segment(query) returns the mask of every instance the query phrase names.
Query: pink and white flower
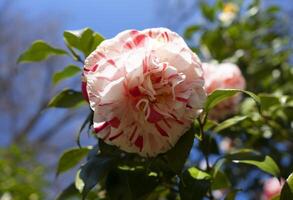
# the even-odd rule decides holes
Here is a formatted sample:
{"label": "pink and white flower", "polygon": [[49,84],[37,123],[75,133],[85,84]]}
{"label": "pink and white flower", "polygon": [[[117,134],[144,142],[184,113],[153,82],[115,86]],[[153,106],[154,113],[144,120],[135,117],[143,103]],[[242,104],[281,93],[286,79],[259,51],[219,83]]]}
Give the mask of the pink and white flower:
{"label": "pink and white flower", "polygon": [[[202,66],[204,71],[205,87],[206,91],[208,94],[212,93],[215,89],[245,89],[246,82],[239,68],[235,64],[229,63],[216,64],[208,63],[203,63]],[[221,120],[232,114],[237,110],[237,106],[241,100],[241,94],[238,94],[222,102],[212,109],[209,113],[209,118],[216,120]]]}
{"label": "pink and white flower", "polygon": [[115,145],[127,152],[132,152],[149,157],[165,152],[175,145],[178,140],[189,128],[192,122],[201,112],[206,98],[204,87],[203,73],[200,60],[188,47],[184,41],[179,35],[164,28],[155,28],[141,31],[133,30],[129,30],[122,32],[112,39],[106,40],[100,44],[96,50],[89,55],[85,62],[83,74],[83,83],[84,95],[89,101],[91,109],[94,111],[93,128],[98,137],[109,144]]}
{"label": "pink and white flower", "polygon": [[263,189],[262,200],[271,200],[278,195],[279,195],[285,182],[283,179],[280,183],[278,179],[274,177],[274,178],[267,179],[264,183]]}

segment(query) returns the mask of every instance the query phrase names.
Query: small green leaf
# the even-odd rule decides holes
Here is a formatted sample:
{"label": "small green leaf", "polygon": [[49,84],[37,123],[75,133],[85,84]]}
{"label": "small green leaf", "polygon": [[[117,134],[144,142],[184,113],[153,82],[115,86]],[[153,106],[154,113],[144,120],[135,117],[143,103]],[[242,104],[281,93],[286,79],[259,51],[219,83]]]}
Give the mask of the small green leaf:
{"label": "small green leaf", "polygon": [[77,189],[76,188],[74,183],[71,184],[62,191],[56,198],[56,200],[61,200],[70,199],[72,197],[78,196],[80,195]]}
{"label": "small green leaf", "polygon": [[70,48],[75,48],[82,52],[85,55],[83,56],[88,56],[91,52],[95,50],[96,48],[104,39],[100,34],[94,32],[94,31],[89,28],[84,28],[86,29],[71,31],[65,31],[63,35],[65,41]]}
{"label": "small green leaf", "polygon": [[53,47],[41,40],[36,40],[38,41],[33,42],[30,48],[29,48],[24,52],[20,55],[17,61],[19,63],[31,62],[35,62],[42,61],[48,58],[49,56],[54,55],[66,55],[67,53],[65,50],[56,48]]}
{"label": "small green leaf", "polygon": [[200,26],[198,25],[194,25],[187,27],[184,33],[184,37],[187,39],[191,39],[194,33],[198,31],[199,29],[200,31]]}
{"label": "small green leaf", "polygon": [[246,94],[250,96],[256,103],[260,111],[260,101],[258,96],[251,92],[243,90],[237,89],[218,89],[220,90],[216,90],[209,95],[206,102],[205,106],[205,110],[208,111],[218,104],[226,99],[235,95],[236,93],[241,92]]}
{"label": "small green leaf", "polygon": [[215,17],[215,9],[211,6],[210,6],[206,3],[202,1],[201,0],[200,5],[201,11],[204,17],[210,21],[213,22]]}
{"label": "small green leaf", "polygon": [[257,167],[261,170],[272,175],[277,177],[280,176],[280,172],[279,168],[275,162],[271,157],[267,155],[265,156],[260,154],[260,153],[253,150],[247,149],[243,149],[225,156],[225,158],[229,161],[236,163],[240,163],[252,165]]}
{"label": "small green leaf", "polygon": [[[185,163],[193,144],[194,141],[195,129],[193,125],[179,140],[173,148],[167,152],[164,156],[166,159],[169,166],[174,172],[179,174],[181,171]],[[176,162],[173,161],[177,160],[176,161]]]}
{"label": "small green leaf", "polygon": [[56,96],[52,98],[48,105],[49,107],[66,108],[72,108],[77,106],[84,102],[84,99],[81,92],[79,92],[69,89],[65,89],[60,93],[56,95]]}
{"label": "small green leaf", "polygon": [[293,173],[291,173],[287,179],[281,191],[280,198],[280,200],[286,200],[293,199]]}
{"label": "small green leaf", "polygon": [[80,68],[74,65],[70,65],[66,67],[61,71],[56,72],[53,76],[53,84],[55,85],[59,83],[61,81],[68,78],[72,77],[81,71]]}
{"label": "small green leaf", "polygon": [[100,181],[104,178],[111,169],[114,160],[108,157],[105,157],[97,155],[97,156],[92,157],[86,164],[81,167],[81,169],[77,172],[75,182],[76,187],[82,194],[84,200],[88,193],[99,181]]}
{"label": "small green leaf", "polygon": [[62,173],[76,166],[87,154],[92,147],[90,145],[89,147],[77,148],[75,148],[65,151],[59,160],[57,167],[57,176]]}
{"label": "small green leaf", "polygon": [[235,116],[233,117],[228,119],[220,123],[216,126],[214,130],[215,132],[219,132],[236,124],[248,118],[246,117],[248,116]]}
{"label": "small green leaf", "polygon": [[192,168],[187,169],[187,171],[192,178],[200,180],[206,179],[210,179],[211,177],[211,175],[206,172],[203,171],[195,167],[190,167]]}
{"label": "small green leaf", "polygon": [[203,198],[206,194],[209,188],[211,183],[210,180],[211,176],[207,173],[200,170],[194,167],[192,167],[184,172],[181,178],[179,186],[179,191],[181,199],[188,200],[202,200]]}

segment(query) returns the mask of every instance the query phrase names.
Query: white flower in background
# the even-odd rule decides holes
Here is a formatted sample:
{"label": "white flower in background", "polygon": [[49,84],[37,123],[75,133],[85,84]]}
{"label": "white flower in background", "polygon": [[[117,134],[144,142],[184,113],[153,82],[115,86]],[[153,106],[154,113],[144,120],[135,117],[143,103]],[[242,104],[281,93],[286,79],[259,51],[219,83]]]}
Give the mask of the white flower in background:
{"label": "white flower in background", "polygon": [[218,15],[219,19],[223,24],[228,25],[232,23],[232,22],[236,17],[239,10],[239,8],[237,4],[231,3],[225,3],[222,12]]}

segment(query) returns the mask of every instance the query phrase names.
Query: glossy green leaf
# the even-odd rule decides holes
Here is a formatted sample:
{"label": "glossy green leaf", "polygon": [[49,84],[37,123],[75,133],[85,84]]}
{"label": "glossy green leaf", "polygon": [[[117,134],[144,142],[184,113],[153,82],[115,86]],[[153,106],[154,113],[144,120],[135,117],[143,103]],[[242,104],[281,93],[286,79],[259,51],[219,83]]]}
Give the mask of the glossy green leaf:
{"label": "glossy green leaf", "polygon": [[280,103],[279,98],[273,95],[269,94],[260,94],[259,96],[262,110],[267,110],[274,106],[279,105],[280,105]]}
{"label": "glossy green leaf", "polygon": [[70,48],[75,48],[82,52],[85,55],[83,56],[88,56],[91,52],[95,50],[96,48],[104,39],[100,34],[94,32],[94,31],[89,28],[84,28],[86,29],[71,31],[65,31],[63,35],[65,41]]}
{"label": "glossy green leaf", "polygon": [[85,102],[81,92],[79,92],[69,89],[65,89],[54,97],[52,98],[48,105],[49,107],[66,108],[72,108],[77,106],[84,102]]}
{"label": "glossy green leaf", "polygon": [[56,174],[58,175],[69,170],[70,169],[76,166],[87,154],[92,147],[90,145],[89,147],[77,148],[70,149],[64,152],[62,156],[60,158],[57,166],[57,170]]}
{"label": "glossy green leaf", "polygon": [[280,198],[280,200],[286,200],[293,199],[293,173],[291,173],[287,179],[281,191]]}
{"label": "glossy green leaf", "polygon": [[247,116],[235,116],[233,117],[228,119],[220,123],[216,126],[214,130],[215,132],[219,132],[225,129],[235,125],[236,124],[247,119]]}
{"label": "glossy green leaf", "polygon": [[214,107],[218,104],[226,99],[235,95],[236,93],[241,92],[246,94],[250,96],[256,103],[259,109],[260,109],[260,101],[258,96],[251,92],[243,90],[237,89],[218,89],[220,90],[216,90],[209,95],[206,102],[205,107],[206,111],[208,111]]}
{"label": "glossy green leaf", "polygon": [[180,173],[186,161],[193,144],[194,141],[195,129],[193,125],[179,140],[174,147],[165,154],[164,157],[166,160],[169,167],[176,173]]}
{"label": "glossy green leaf", "polygon": [[84,164],[77,173],[76,175],[75,184],[76,188],[79,190],[83,197],[83,199],[85,199],[90,190],[100,181],[104,178],[111,169],[113,164],[113,160],[110,158],[97,155],[97,156],[93,157]]}
{"label": "glossy green leaf", "polygon": [[52,80],[54,85],[58,84],[61,81],[68,78],[72,77],[77,74],[81,71],[80,68],[74,65],[70,65],[66,67],[63,70],[56,72],[53,76]]}
{"label": "glossy green leaf", "polygon": [[45,42],[41,40],[36,40],[38,41],[33,42],[30,48],[29,48],[20,55],[17,61],[19,63],[32,62],[36,62],[46,60],[49,56],[56,55],[66,55],[67,53],[67,52],[61,49],[55,48],[51,46]]}
{"label": "glossy green leaf", "polygon": [[194,167],[187,169],[183,174],[180,181],[179,188],[179,192],[181,199],[188,200],[202,200],[203,198],[206,194],[209,188],[211,183],[210,180],[211,176],[209,174]]}
{"label": "glossy green leaf", "polygon": [[278,166],[275,162],[270,156],[266,155],[261,155],[260,153],[253,150],[245,149],[243,149],[225,156],[226,159],[232,162],[236,163],[240,163],[245,164],[252,165],[258,168],[263,171],[277,177],[281,176],[280,175],[280,171]]}
{"label": "glossy green leaf", "polygon": [[198,31],[199,29],[200,31],[201,26],[197,25],[194,25],[187,27],[184,33],[184,37],[187,39],[191,39],[194,33]]}

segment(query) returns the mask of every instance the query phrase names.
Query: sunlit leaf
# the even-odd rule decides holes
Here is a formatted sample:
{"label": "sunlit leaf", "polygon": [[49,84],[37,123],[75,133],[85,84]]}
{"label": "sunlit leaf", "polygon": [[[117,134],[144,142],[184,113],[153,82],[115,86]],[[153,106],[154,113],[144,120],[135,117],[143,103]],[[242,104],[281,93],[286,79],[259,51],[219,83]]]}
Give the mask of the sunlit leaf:
{"label": "sunlit leaf", "polygon": [[246,117],[248,116],[235,116],[233,117],[228,119],[220,123],[216,126],[214,130],[215,132],[219,132],[225,129],[235,125],[236,124],[248,118]]}
{"label": "sunlit leaf", "polygon": [[61,174],[61,173],[65,172],[74,167],[84,158],[92,147],[90,145],[89,147],[77,148],[70,149],[64,152],[62,156],[60,158],[57,167],[57,175]]}
{"label": "sunlit leaf", "polygon": [[63,35],[65,41],[70,48],[75,48],[82,52],[85,55],[83,56],[88,56],[91,52],[95,50],[96,48],[104,39],[100,34],[94,32],[94,31],[89,28],[84,28],[86,29],[71,31],[65,31]]}
{"label": "sunlit leaf", "polygon": [[45,42],[41,40],[36,40],[38,41],[33,42],[30,48],[29,48],[20,55],[17,61],[19,63],[32,62],[36,62],[46,60],[49,56],[56,55],[66,55],[67,53],[65,50],[61,49],[55,48],[51,46]]}
{"label": "sunlit leaf", "polygon": [[243,150],[238,150],[238,151],[225,156],[225,158],[229,161],[236,163],[240,163],[245,164],[252,165],[258,168],[263,171],[277,177],[281,176],[280,175],[280,171],[278,166],[275,162],[270,156],[266,155],[261,155],[260,153],[253,150],[245,149],[241,149]]}
{"label": "sunlit leaf", "polygon": [[218,89],[220,90],[216,90],[209,95],[205,104],[205,108],[207,112],[208,111],[214,107],[221,102],[235,95],[236,93],[241,92],[246,94],[250,96],[256,103],[259,109],[260,109],[260,101],[258,96],[251,92],[243,90],[237,89]]}
{"label": "sunlit leaf", "polygon": [[53,84],[55,85],[59,83],[61,81],[68,78],[72,77],[77,74],[81,71],[80,68],[74,65],[70,65],[66,67],[62,70],[57,72],[53,75],[52,81],[53,79]]}

